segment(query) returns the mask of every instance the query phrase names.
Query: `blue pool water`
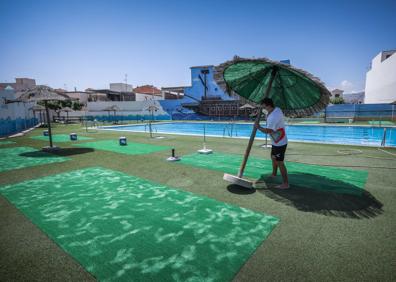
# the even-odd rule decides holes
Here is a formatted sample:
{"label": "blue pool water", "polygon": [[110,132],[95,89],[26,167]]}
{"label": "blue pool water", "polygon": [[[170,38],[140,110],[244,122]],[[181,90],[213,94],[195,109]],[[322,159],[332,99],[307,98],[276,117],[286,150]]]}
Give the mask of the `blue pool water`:
{"label": "blue pool water", "polygon": [[[384,133],[384,127],[346,126],[331,126],[309,125],[288,125],[286,128],[287,136],[290,141],[299,141],[325,143],[342,144],[361,145],[380,146]],[[207,123],[176,122],[178,123],[160,123],[151,125],[154,133],[165,133],[191,135],[203,135],[204,125],[205,127],[207,136],[232,137],[249,137],[252,130],[252,124]],[[115,126],[100,127],[100,129],[121,131],[140,132],[149,132],[148,125],[141,125]],[[386,146],[396,146],[396,128],[387,128],[386,133]],[[258,132],[256,138],[265,138],[265,134]]]}

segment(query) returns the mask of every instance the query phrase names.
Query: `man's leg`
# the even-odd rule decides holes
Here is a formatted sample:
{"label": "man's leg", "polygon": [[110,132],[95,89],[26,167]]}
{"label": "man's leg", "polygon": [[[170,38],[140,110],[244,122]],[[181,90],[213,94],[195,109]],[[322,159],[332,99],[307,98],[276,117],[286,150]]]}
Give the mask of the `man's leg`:
{"label": "man's leg", "polygon": [[283,161],[277,161],[282,177],[283,181],[283,184],[277,187],[278,188],[284,189],[289,188],[289,185],[287,171],[286,167]]}
{"label": "man's leg", "polygon": [[272,165],[273,169],[272,174],[271,176],[275,177],[277,175],[278,163],[276,160],[275,156],[271,155],[272,163]]}

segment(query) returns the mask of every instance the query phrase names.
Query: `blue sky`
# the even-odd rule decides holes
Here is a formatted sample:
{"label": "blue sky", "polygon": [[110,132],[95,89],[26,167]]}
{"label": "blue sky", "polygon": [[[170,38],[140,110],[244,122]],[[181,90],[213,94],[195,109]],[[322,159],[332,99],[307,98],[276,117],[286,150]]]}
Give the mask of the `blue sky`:
{"label": "blue sky", "polygon": [[275,60],[290,59],[293,65],[305,69],[322,79],[329,88],[343,88],[348,92],[364,89],[365,74],[372,58],[382,50],[396,49],[396,37],[394,33],[396,25],[396,1],[321,0],[311,1],[256,1],[250,0],[152,1],[148,0],[78,1],[39,1],[1,0],[0,5],[0,44],[0,81],[12,82],[15,77],[33,77],[40,84],[47,84],[53,87],[82,90],[88,87],[105,88],[111,82],[122,82],[128,73],[128,82],[134,85],[151,84],[158,86],[171,86],[190,85],[190,66],[218,64],[237,55],[244,57],[268,57]]}

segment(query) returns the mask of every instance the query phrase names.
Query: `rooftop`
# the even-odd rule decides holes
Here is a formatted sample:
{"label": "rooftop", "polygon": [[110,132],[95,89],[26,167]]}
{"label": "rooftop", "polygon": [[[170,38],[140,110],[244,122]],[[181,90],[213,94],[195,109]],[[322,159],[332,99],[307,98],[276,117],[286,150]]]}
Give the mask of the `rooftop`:
{"label": "rooftop", "polygon": [[142,85],[144,86],[139,86],[133,89],[134,92],[137,93],[152,95],[161,95],[161,90],[157,88],[152,85]]}
{"label": "rooftop", "polygon": [[195,68],[207,68],[214,67],[214,65],[204,65],[200,66],[194,66],[190,67],[190,69]]}

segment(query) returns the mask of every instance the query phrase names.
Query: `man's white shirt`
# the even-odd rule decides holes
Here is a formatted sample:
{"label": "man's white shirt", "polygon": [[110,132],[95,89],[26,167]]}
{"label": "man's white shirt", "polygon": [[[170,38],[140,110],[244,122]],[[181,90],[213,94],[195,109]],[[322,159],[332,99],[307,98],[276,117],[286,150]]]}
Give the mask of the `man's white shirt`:
{"label": "man's white shirt", "polygon": [[[267,128],[276,131],[283,128],[283,130],[285,130],[285,126],[284,117],[283,113],[281,109],[277,107],[275,107],[273,111],[268,115],[267,116]],[[280,139],[277,143],[271,138],[273,147],[274,146],[282,146],[287,144],[288,142],[287,138],[286,133],[286,131],[282,139]]]}

